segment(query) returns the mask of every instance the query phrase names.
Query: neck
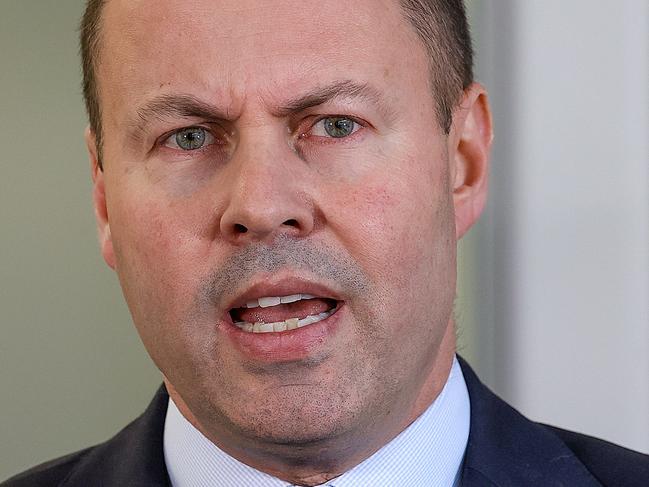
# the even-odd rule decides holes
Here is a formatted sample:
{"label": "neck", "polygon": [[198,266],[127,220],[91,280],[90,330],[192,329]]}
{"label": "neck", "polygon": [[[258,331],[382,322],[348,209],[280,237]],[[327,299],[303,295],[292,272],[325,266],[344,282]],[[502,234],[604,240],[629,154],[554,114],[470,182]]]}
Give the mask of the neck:
{"label": "neck", "polygon": [[336,477],[358,465],[392,440],[422,414],[436,399],[446,383],[450,372],[455,352],[455,327],[451,320],[438,349],[437,356],[423,382],[415,394],[402,397],[392,410],[395,414],[332,438],[308,444],[288,445],[266,444],[257,438],[242,438],[221,427],[216,432],[205,427],[196,417],[170,382],[165,377],[165,383],[170,396],[183,416],[200,432],[227,454],[256,469],[296,485],[307,486],[319,485]]}

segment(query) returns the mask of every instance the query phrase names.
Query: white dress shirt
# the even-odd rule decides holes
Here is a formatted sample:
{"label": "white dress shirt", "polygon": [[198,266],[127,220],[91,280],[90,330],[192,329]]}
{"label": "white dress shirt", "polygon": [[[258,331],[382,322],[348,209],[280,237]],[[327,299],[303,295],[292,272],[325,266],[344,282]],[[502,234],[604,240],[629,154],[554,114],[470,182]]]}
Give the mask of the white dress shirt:
{"label": "white dress shirt", "polygon": [[[324,483],[321,487],[458,487],[463,460],[468,440],[470,419],[470,406],[468,393],[459,363],[455,358],[447,383],[437,398],[422,415],[390,442],[364,461],[338,477]],[[170,398],[164,429],[164,453],[166,465],[173,487],[290,487],[292,484],[255,469],[237,460],[221,450],[188,422]]]}

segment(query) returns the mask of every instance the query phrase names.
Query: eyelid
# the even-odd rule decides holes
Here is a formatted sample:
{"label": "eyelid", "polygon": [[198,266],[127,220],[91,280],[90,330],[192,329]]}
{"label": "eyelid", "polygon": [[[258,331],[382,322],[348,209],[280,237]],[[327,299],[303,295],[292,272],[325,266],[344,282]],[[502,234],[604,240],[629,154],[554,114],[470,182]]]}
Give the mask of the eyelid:
{"label": "eyelid", "polygon": [[[365,128],[371,125],[366,121],[356,116],[344,114],[327,114],[325,115],[321,115],[309,117],[307,119],[307,126],[303,129],[298,130],[298,138],[317,137],[324,139],[330,139],[342,141],[342,140],[350,138],[362,128]],[[336,138],[324,135],[312,135],[310,133],[317,124],[329,118],[335,118],[348,119],[354,122],[358,127],[352,133],[345,137],[340,138]]]}
{"label": "eyelid", "polygon": [[[215,144],[222,145],[227,142],[231,134],[219,124],[200,123],[178,127],[166,132],[157,138],[152,150],[159,148],[173,150],[188,153],[200,151]],[[193,150],[185,150],[175,144],[175,137],[178,133],[189,129],[203,129],[206,133],[206,142],[201,148]],[[173,145],[168,145],[167,142],[172,140]],[[213,140],[209,140],[210,136]]]}

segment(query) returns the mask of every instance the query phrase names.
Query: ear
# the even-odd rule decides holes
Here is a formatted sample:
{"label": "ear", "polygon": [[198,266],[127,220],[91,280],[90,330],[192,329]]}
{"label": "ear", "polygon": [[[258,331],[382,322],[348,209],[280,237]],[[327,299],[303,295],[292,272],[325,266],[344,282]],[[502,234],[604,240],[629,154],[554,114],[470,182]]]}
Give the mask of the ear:
{"label": "ear", "polygon": [[93,202],[98,234],[99,243],[102,255],[106,263],[113,269],[115,269],[115,259],[111,234],[106,200],[104,176],[103,170],[99,164],[98,152],[95,133],[88,127],[84,133],[87,149],[89,154],[91,173],[93,184]]}
{"label": "ear", "polygon": [[477,220],[485,207],[487,195],[489,156],[493,136],[491,115],[486,90],[479,83],[474,83],[465,90],[461,102],[455,112],[449,141],[451,145],[449,149],[453,187],[453,197],[455,212],[456,238],[459,240]]}

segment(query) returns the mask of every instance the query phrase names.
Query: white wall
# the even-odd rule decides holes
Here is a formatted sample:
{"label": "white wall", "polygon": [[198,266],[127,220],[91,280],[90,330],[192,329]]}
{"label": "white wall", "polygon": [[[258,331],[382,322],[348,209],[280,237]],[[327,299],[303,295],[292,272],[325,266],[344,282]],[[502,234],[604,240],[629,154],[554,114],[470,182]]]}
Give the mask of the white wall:
{"label": "white wall", "polygon": [[634,0],[603,1],[583,0],[476,1],[474,21],[478,47],[478,73],[490,89],[496,116],[496,146],[494,151],[492,195],[485,221],[476,232],[479,281],[476,287],[479,350],[475,363],[492,386],[530,417],[605,438],[649,453],[649,2]]}

